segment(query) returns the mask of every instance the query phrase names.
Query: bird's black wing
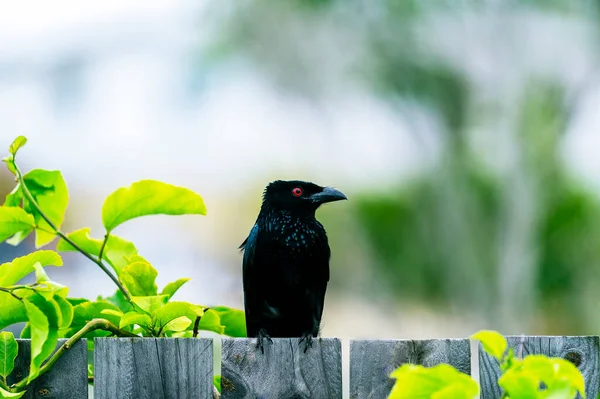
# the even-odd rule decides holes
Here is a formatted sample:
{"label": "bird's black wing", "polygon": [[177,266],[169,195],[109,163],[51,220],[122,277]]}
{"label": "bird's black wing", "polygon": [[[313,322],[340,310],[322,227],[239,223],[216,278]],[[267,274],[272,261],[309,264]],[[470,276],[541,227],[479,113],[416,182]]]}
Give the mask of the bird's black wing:
{"label": "bird's black wing", "polygon": [[242,265],[243,265],[242,272],[243,270],[243,282],[244,290],[248,289],[248,279],[253,267],[256,249],[258,236],[259,227],[256,223],[251,230],[248,236],[245,241],[241,244],[240,248],[244,250],[243,259]]}
{"label": "bird's black wing", "polygon": [[259,327],[256,322],[257,311],[258,313],[257,283],[258,272],[256,262],[256,252],[258,237],[259,227],[256,223],[251,230],[248,236],[241,246],[244,251],[242,264],[244,301],[247,335],[249,337],[255,337]]}

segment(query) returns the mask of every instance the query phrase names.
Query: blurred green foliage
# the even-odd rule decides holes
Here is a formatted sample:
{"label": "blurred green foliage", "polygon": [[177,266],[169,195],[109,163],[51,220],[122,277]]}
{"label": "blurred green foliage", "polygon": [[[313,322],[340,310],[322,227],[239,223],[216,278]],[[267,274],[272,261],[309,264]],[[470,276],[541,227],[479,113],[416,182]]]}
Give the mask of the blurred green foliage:
{"label": "blurred green foliage", "polygon": [[[474,2],[398,0],[377,1],[281,2],[253,0],[231,13],[223,47],[252,61],[277,84],[300,95],[320,96],[328,86],[361,84],[369,93],[386,99],[404,116],[406,104],[419,104],[439,127],[440,154],[421,172],[378,193],[366,192],[352,198],[354,217],[381,272],[390,289],[400,298],[423,301],[482,315],[491,328],[499,328],[508,333],[597,333],[600,296],[594,287],[600,280],[600,202],[596,193],[590,191],[568,171],[561,156],[563,140],[577,100],[571,84],[550,74],[531,72],[521,59],[510,60],[492,79],[509,76],[482,88],[481,78],[469,75],[475,69],[467,67],[469,52],[459,48],[445,49],[430,43],[447,43],[433,33],[439,24],[454,20],[457,37],[466,37],[460,29],[467,25],[476,31],[478,15],[506,20],[543,22],[548,17],[557,22],[567,17],[582,22],[599,19],[594,2],[531,1],[490,3],[478,1]],[[487,41],[510,47],[529,41],[498,30]],[[405,116],[417,142],[422,138],[417,124],[410,126],[410,115]],[[350,60],[332,72],[328,68],[345,56]],[[462,54],[462,64],[445,53]],[[338,45],[338,53],[322,52]],[[456,40],[452,46],[469,45]],[[479,139],[485,136],[483,152]],[[598,32],[591,32],[597,42]]]}

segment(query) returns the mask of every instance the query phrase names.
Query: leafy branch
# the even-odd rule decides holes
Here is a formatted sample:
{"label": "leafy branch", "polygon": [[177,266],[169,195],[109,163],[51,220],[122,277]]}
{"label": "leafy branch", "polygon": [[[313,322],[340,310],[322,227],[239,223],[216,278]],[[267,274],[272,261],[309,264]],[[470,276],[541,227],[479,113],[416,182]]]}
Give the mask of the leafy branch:
{"label": "leafy branch", "polygon": [[[29,190],[23,178],[23,176],[15,161],[15,155],[13,155],[12,164],[18,181],[27,199],[32,205],[38,213],[54,231],[57,235],[90,260],[99,266],[102,270],[115,284],[123,294],[128,301],[131,301],[131,297],[128,291],[114,274],[106,267],[102,261],[101,255],[97,258],[85,251],[58,228],[54,223],[43,211]],[[107,234],[102,247],[102,252],[109,235]]]}
{"label": "leafy branch", "polygon": [[[103,330],[108,331],[117,336],[122,337],[130,337],[139,338],[138,335],[120,329],[106,319],[93,319],[64,343],[41,367],[38,376],[47,372],[59,358],[79,340],[87,334],[96,330]],[[25,377],[10,387],[13,390],[19,391],[25,388],[28,383],[28,378]]]}
{"label": "leafy branch", "polygon": [[[153,180],[143,180],[117,190],[107,197],[102,208],[102,221],[106,231],[102,240],[90,237],[89,227],[63,234],[61,227],[68,202],[68,189],[60,171],[33,169],[24,175],[15,163],[16,152],[28,141],[21,135],[10,145],[8,157],[3,159],[18,183],[0,207],[0,240],[16,246],[35,230],[37,249],[60,237],[55,250],[38,250],[0,265],[0,329],[19,322],[27,322],[20,337],[31,339],[31,355],[28,377],[9,387],[6,378],[12,371],[18,350],[18,346],[12,333],[0,332],[4,350],[0,350],[0,396],[11,393],[15,397],[21,397],[28,384],[49,370],[58,359],[79,339],[97,330],[103,330],[118,336],[139,337],[197,337],[199,329],[232,336],[246,336],[244,311],[220,306],[210,308],[186,302],[170,301],[173,296],[190,278],[181,278],[169,283],[160,292],[156,283],[158,271],[141,256],[133,243],[110,233],[117,227],[128,220],[148,215],[206,215],[206,210],[202,197],[188,189]],[[45,266],[62,266],[63,262],[59,252],[77,251],[96,264],[107,274],[119,289],[110,297],[98,297],[94,302],[83,298],[68,298],[68,288],[51,280],[44,270]],[[36,283],[19,286],[20,280],[35,271]],[[69,338],[55,353],[59,337]]]}

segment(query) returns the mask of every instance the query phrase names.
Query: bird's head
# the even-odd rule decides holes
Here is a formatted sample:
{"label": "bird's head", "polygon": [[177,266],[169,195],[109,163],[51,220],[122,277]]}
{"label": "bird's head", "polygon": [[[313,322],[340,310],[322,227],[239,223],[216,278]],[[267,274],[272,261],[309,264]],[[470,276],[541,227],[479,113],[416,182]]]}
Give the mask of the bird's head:
{"label": "bird's head", "polygon": [[347,197],[341,192],[335,189],[328,187],[322,187],[313,183],[298,180],[288,181],[277,180],[269,184],[264,191],[263,200],[263,207],[273,208],[279,210],[286,210],[295,213],[314,213],[319,206],[325,203],[342,200],[347,200]]}

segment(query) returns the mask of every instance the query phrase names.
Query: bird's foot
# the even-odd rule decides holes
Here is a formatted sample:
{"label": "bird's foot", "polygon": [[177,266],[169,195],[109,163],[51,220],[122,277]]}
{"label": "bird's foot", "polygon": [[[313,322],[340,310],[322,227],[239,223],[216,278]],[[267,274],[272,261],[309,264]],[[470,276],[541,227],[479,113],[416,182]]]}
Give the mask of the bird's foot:
{"label": "bird's foot", "polygon": [[301,344],[304,343],[304,351],[302,352],[306,353],[308,349],[308,348],[313,346],[313,338],[312,334],[308,333],[304,333],[301,338],[299,342],[299,345],[303,345]]}
{"label": "bird's foot", "polygon": [[262,341],[266,339],[271,345],[273,342],[271,338],[265,329],[261,329],[258,331],[257,338],[257,343],[256,348],[261,350],[261,351],[264,355],[264,341]]}

